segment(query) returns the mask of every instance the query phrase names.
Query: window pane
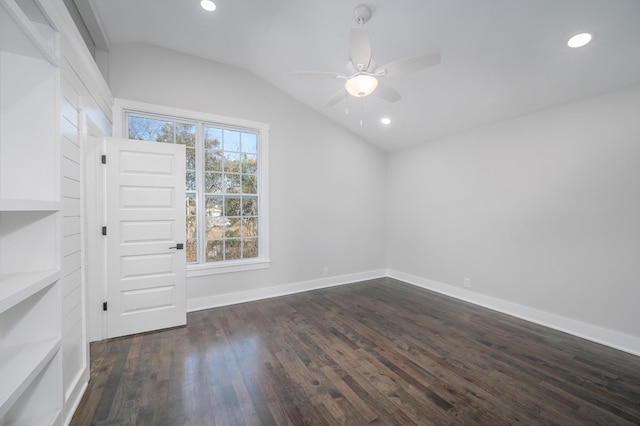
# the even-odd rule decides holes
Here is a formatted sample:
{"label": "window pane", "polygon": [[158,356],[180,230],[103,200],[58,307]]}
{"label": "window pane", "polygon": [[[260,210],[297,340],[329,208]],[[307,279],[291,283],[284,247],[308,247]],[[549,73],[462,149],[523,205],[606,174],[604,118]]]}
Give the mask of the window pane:
{"label": "window pane", "polygon": [[192,239],[186,241],[186,261],[189,262],[196,262],[197,260],[197,247],[196,240]]}
{"label": "window pane", "polygon": [[236,218],[230,217],[229,217],[227,221],[228,224],[225,231],[225,237],[228,238],[232,238],[239,237],[240,235],[240,218],[234,217]]}
{"label": "window pane", "polygon": [[240,132],[236,131],[228,130],[224,130],[223,137],[223,143],[224,151],[228,151],[239,152],[240,150]]}
{"label": "window pane", "polygon": [[243,240],[242,245],[242,258],[253,258],[258,257],[258,238],[249,238]]}
{"label": "window pane", "polygon": [[241,239],[229,239],[225,241],[225,259],[228,260],[241,259]]}
{"label": "window pane", "polygon": [[229,222],[226,217],[208,217],[206,220],[206,235],[207,239],[220,238],[224,238],[225,228]]}
{"label": "window pane", "polygon": [[235,194],[239,194],[241,191],[241,177],[238,173],[237,175],[225,175],[225,188],[227,193]]}
{"label": "window pane", "polygon": [[209,263],[209,261],[220,261],[224,260],[224,241],[220,240],[212,240],[207,242],[206,251],[206,259]]}
{"label": "window pane", "polygon": [[242,215],[245,216],[257,216],[257,200],[256,198],[252,198],[244,197],[242,200]]}
{"label": "window pane", "polygon": [[237,153],[233,153],[225,152],[224,155],[225,160],[224,167],[225,171],[228,172],[239,173],[241,169],[241,165],[242,161],[241,154]]}
{"label": "window pane", "polygon": [[248,174],[255,174],[257,171],[257,159],[256,155],[250,154],[243,154],[242,165],[242,172]]}
{"label": "window pane", "polygon": [[195,147],[196,139],[196,124],[176,123],[176,144],[183,144],[189,147]]}
{"label": "window pane", "polygon": [[222,154],[223,153],[219,150],[210,149],[205,151],[205,171],[222,171],[223,158]]}
{"label": "window pane", "polygon": [[207,217],[219,217],[223,215],[223,197],[210,196],[206,196],[205,204],[206,214]]}
{"label": "window pane", "polygon": [[185,166],[187,170],[195,170],[196,168],[196,153],[195,149],[186,148],[185,152],[186,158],[186,164]]}
{"label": "window pane", "polygon": [[258,237],[258,222],[257,218],[242,218],[242,237]]}
{"label": "window pane", "polygon": [[186,194],[186,201],[185,212],[187,216],[196,214],[196,209],[195,194]]}
{"label": "window pane", "polygon": [[206,150],[213,149],[222,149],[222,130],[217,128],[208,127],[204,126],[204,136],[205,138],[204,143],[204,147]]}
{"label": "window pane", "polygon": [[219,193],[223,192],[223,179],[221,173],[215,173],[205,172],[205,193]]}
{"label": "window pane", "polygon": [[228,223],[227,217],[223,217],[223,209],[224,197],[206,196],[205,202],[206,216],[206,235],[208,239],[217,238],[224,238],[224,230]]}
{"label": "window pane", "polygon": [[196,238],[196,220],[195,216],[190,216],[186,218],[186,234],[187,238]]}
{"label": "window pane", "polygon": [[242,152],[247,153],[257,154],[257,135],[252,133],[242,133],[242,145],[241,143]]}
{"label": "window pane", "polygon": [[186,202],[185,210],[186,216],[186,234],[187,240],[187,262],[194,262],[198,259],[196,254],[197,246],[196,240],[197,236],[197,228],[196,207],[195,194],[186,194],[185,198]]}
{"label": "window pane", "polygon": [[189,191],[196,191],[196,175],[195,171],[187,171],[186,174],[186,190]]}
{"label": "window pane", "polygon": [[128,131],[130,139],[142,140],[151,141],[152,125],[152,120],[147,118],[138,117],[132,116],[128,116]]}
{"label": "window pane", "polygon": [[154,133],[152,136],[154,141],[161,142],[170,143],[174,143],[174,123],[169,121],[159,120],[154,120]]}
{"label": "window pane", "polygon": [[229,197],[225,198],[225,207],[224,212],[225,216],[240,216],[240,208],[241,202],[240,198],[234,198]]}
{"label": "window pane", "polygon": [[257,194],[257,179],[255,175],[242,175],[242,192],[248,194]]}

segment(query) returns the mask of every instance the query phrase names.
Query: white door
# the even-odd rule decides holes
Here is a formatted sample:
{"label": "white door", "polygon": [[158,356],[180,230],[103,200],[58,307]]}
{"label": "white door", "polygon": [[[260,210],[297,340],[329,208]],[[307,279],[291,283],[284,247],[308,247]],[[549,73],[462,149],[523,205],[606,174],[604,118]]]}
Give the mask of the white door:
{"label": "white door", "polygon": [[107,333],[109,338],[186,324],[186,259],[183,247],[185,240],[185,148],[181,145],[108,138],[106,162],[107,268]]}

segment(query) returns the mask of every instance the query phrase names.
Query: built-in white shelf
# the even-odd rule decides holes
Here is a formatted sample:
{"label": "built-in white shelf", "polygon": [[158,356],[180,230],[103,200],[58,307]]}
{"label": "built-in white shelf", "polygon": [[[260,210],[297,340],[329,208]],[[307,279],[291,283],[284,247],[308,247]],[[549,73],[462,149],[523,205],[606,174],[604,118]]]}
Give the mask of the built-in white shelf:
{"label": "built-in white shelf", "polygon": [[55,283],[60,277],[60,270],[46,270],[44,271],[27,272],[6,274],[0,274],[0,314],[30,297],[45,288]]}
{"label": "built-in white shelf", "polygon": [[60,158],[59,154],[60,98],[60,71],[58,65],[58,36],[47,23],[37,3],[32,0],[0,0],[0,191],[0,199],[15,199],[53,201],[60,201]]}
{"label": "built-in white shelf", "polygon": [[61,324],[62,319],[61,256],[62,247],[61,224],[61,197],[60,112],[61,94],[59,37],[46,12],[49,0],[0,0],[0,425],[62,425],[63,385],[62,381]]}
{"label": "built-in white shelf", "polygon": [[60,347],[60,340],[56,338],[46,340],[34,343],[29,343],[1,348],[0,355],[0,377],[5,378],[0,389],[0,419],[2,419],[12,406],[39,375],[56,354]]}
{"label": "built-in white shelf", "polygon": [[59,211],[61,207],[60,202],[44,200],[22,199],[0,198],[0,211],[35,211],[50,212]]}
{"label": "built-in white shelf", "polygon": [[44,210],[19,210],[15,211],[0,211],[0,274],[7,274],[44,271],[60,268],[59,254],[61,249],[59,212]]}

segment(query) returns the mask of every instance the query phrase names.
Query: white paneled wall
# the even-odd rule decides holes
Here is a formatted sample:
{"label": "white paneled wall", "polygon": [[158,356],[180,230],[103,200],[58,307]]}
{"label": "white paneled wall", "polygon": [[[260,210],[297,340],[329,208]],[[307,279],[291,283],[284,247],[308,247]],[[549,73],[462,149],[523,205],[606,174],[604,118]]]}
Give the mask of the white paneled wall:
{"label": "white paneled wall", "polygon": [[[62,59],[61,144],[61,160],[62,240],[62,277],[63,301],[62,338],[64,401],[64,417],[66,421],[70,420],[89,379],[89,364],[87,330],[88,306],[86,301],[88,292],[101,290],[86,288],[96,282],[86,265],[85,234],[87,219],[84,215],[86,166],[83,161],[86,157],[85,149],[92,153],[92,148],[87,146],[87,134],[90,124],[98,134],[111,135],[111,94],[100,73],[71,22],[65,14],[62,44]],[[96,311],[98,306],[91,306]]]}
{"label": "white paneled wall", "polygon": [[63,95],[61,113],[62,145],[62,235],[62,281],[63,296],[62,304],[63,310],[62,329],[63,381],[65,400],[72,398],[78,382],[87,369],[87,359],[84,330],[83,314],[84,310],[82,284],[82,259],[81,196],[80,131],[79,125],[80,111],[80,98],[70,81],[68,68],[63,74]]}

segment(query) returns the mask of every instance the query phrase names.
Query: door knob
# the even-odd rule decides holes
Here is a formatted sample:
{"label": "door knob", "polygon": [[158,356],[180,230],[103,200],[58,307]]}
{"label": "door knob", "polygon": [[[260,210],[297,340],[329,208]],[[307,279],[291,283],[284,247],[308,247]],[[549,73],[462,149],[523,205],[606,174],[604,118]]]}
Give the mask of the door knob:
{"label": "door knob", "polygon": [[182,250],[184,245],[182,244],[184,243],[177,243],[176,246],[173,247],[169,247],[169,249],[175,249]]}

